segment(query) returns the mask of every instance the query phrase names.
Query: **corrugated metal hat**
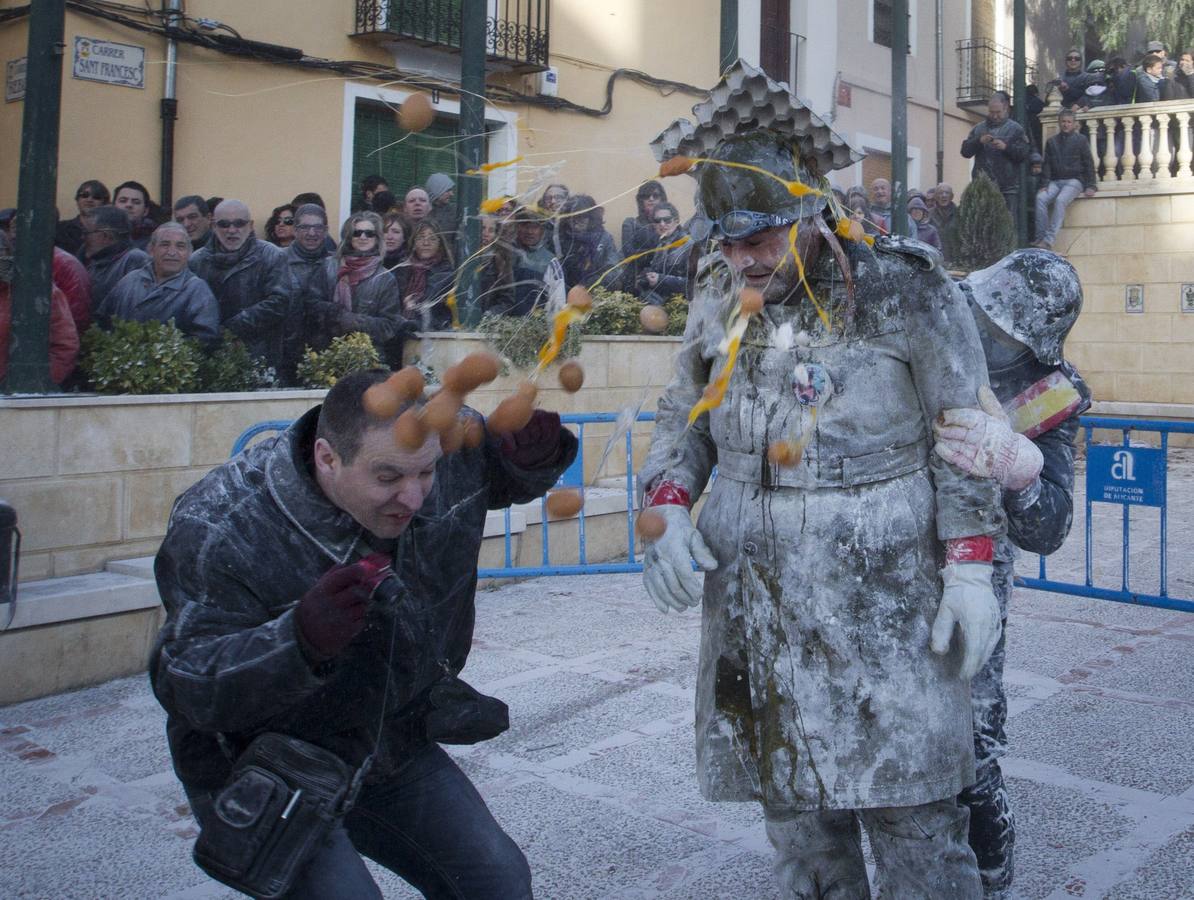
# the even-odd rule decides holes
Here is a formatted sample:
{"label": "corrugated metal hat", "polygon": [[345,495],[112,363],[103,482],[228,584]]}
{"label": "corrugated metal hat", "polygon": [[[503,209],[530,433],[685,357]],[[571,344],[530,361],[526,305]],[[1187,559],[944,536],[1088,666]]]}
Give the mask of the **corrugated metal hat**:
{"label": "corrugated metal hat", "polygon": [[[864,157],[783,84],[775,82],[760,70],[738,59],[711,91],[709,99],[692,107],[696,121],[678,119],[651,142],[653,153],[662,162],[680,155],[698,160],[691,172],[698,181],[697,215],[716,223],[730,213],[751,213],[793,221],[815,215],[828,203],[827,172],[853,165]],[[798,182],[818,189],[814,192],[801,194],[790,191],[784,182]],[[772,174],[773,178],[737,164],[756,167]]]}

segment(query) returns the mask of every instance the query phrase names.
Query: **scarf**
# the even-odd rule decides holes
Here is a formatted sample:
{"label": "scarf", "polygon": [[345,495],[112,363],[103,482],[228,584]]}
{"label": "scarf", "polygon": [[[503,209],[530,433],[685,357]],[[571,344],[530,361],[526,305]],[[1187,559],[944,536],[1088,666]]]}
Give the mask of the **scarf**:
{"label": "scarf", "polygon": [[370,256],[347,256],[342,258],[338,273],[335,294],[336,302],[345,310],[352,311],[352,290],[361,282],[374,274],[381,262],[381,257],[376,255]]}
{"label": "scarf", "polygon": [[442,258],[438,255],[431,260],[421,260],[412,255],[408,259],[406,264],[410,267],[403,296],[404,309],[408,311],[415,311],[421,302],[426,291],[429,272],[439,264]]}
{"label": "scarf", "polygon": [[214,236],[208,246],[209,258],[216,269],[229,269],[244,260],[256,247],[256,236],[251,233],[238,250],[234,251],[225,250],[218,238]]}
{"label": "scarf", "polygon": [[327,248],[323,242],[314,250],[307,250],[299,241],[296,240],[289,245],[287,249],[304,261],[309,262],[319,262],[327,256]]}
{"label": "scarf", "polygon": [[87,257],[85,249],[80,250],[80,258],[85,264],[90,263],[99,263],[113,258],[113,260],[126,253],[132,248],[131,240],[127,237],[123,237],[115,243],[97,251],[94,255]]}

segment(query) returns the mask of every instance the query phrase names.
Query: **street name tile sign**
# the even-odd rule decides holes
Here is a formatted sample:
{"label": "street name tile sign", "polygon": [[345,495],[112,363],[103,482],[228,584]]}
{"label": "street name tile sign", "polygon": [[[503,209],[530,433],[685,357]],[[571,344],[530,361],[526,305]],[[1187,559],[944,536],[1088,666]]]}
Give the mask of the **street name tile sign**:
{"label": "street name tile sign", "polygon": [[23,99],[25,95],[26,83],[26,70],[27,56],[7,61],[6,65],[5,102],[15,102]]}
{"label": "street name tile sign", "polygon": [[141,47],[81,36],[75,36],[72,73],[74,78],[109,84],[144,89],[145,63],[145,48]]}

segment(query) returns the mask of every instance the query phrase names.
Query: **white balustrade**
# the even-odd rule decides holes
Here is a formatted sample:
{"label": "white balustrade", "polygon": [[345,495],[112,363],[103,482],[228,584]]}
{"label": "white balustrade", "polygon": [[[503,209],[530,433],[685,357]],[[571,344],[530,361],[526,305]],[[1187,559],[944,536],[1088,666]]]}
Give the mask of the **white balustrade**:
{"label": "white balustrade", "polygon": [[[1080,127],[1086,128],[1100,192],[1130,192],[1135,191],[1194,192],[1194,134],[1194,98],[1176,101],[1099,107],[1077,112]],[[1058,133],[1057,114],[1060,110],[1059,94],[1053,91],[1049,104],[1040,116],[1045,140]]]}

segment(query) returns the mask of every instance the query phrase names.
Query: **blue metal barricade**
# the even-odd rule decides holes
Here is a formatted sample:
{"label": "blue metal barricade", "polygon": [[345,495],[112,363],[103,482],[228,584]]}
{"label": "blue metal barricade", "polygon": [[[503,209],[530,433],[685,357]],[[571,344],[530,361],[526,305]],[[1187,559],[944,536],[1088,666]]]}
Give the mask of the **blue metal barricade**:
{"label": "blue metal barricade", "polygon": [[[551,564],[549,522],[545,497],[539,503],[542,551],[540,566],[518,566],[514,564],[511,508],[504,509],[504,564],[500,567],[479,568],[479,578],[526,577],[548,575],[579,575],[641,572],[642,565],[635,556],[634,508],[633,423],[625,433],[627,558],[625,562],[589,563],[587,559],[585,512],[583,505],[577,516],[578,543],[577,564],[555,565]],[[579,449],[576,460],[560,477],[557,487],[580,487],[584,484],[585,458],[585,430],[587,425],[618,423],[626,413],[583,413],[560,415],[563,425],[576,427]],[[285,420],[272,420],[253,424],[234,441],[231,456],[241,453],[255,437],[266,432],[285,430],[292,422]],[[654,421],[654,412],[638,412],[634,422]]]}
{"label": "blue metal barricade", "polygon": [[[1081,584],[1048,579],[1045,556],[1040,556],[1038,578],[1016,576],[1015,585],[1026,588],[1189,612],[1194,612],[1194,598],[1170,597],[1168,578],[1168,512],[1167,491],[1169,434],[1194,434],[1194,423],[1188,422],[1082,416],[1079,421],[1083,428],[1087,460],[1084,531],[1084,580]],[[1093,569],[1094,537],[1091,506],[1097,502],[1120,504],[1122,508],[1121,578],[1118,589],[1094,585]],[[1151,507],[1159,509],[1159,573],[1157,594],[1131,588],[1131,506]],[[1094,429],[1122,431],[1122,443],[1113,445],[1092,443]],[[1130,435],[1134,432],[1159,434],[1159,448],[1132,445]]]}
{"label": "blue metal barricade", "polygon": [[[1017,576],[1014,583],[1019,587],[1189,612],[1194,612],[1194,598],[1171,597],[1168,583],[1167,458],[1169,433],[1194,434],[1194,423],[1085,416],[1079,420],[1084,430],[1087,462],[1084,529],[1085,545],[1085,577],[1082,583],[1048,579],[1046,557],[1040,556],[1038,578]],[[515,566],[511,508],[504,510],[503,566],[479,568],[481,578],[531,577],[549,575],[579,575],[641,572],[643,566],[635,554],[633,434],[632,425],[625,433],[626,561],[590,563],[587,558],[585,508],[577,514],[578,546],[576,564],[553,564],[546,499],[540,499],[541,563],[536,566]],[[1131,506],[1158,507],[1160,520],[1159,588],[1157,594],[1131,589]],[[1122,545],[1121,582],[1118,589],[1094,585],[1092,504],[1097,502],[1122,504]],[[585,413],[561,415],[564,425],[575,426],[581,447],[574,463],[561,477],[557,486],[583,486],[585,431],[587,425],[617,423],[624,413]],[[291,422],[278,420],[258,423],[243,431],[234,444],[233,455],[242,451],[256,435],[286,428]],[[1093,443],[1094,429],[1122,430],[1123,442],[1114,446]],[[1149,432],[1159,434],[1159,448],[1132,446],[1130,439],[1131,432]],[[639,412],[634,422],[654,421],[654,413]]]}

